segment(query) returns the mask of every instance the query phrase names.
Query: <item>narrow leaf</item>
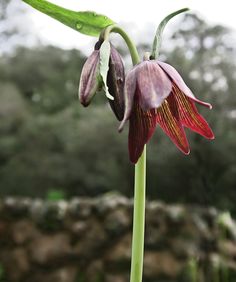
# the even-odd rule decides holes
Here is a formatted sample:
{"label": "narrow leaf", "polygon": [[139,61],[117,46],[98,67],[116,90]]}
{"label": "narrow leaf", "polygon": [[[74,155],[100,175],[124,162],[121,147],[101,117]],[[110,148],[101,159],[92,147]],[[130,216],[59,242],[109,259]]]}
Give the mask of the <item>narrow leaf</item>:
{"label": "narrow leaf", "polygon": [[114,100],[114,97],[109,93],[107,83],[107,76],[109,68],[109,62],[111,50],[111,48],[110,44],[108,40],[105,40],[102,44],[100,48],[100,73],[103,80],[104,85],[104,89],[107,97],[109,99]]}
{"label": "narrow leaf", "polygon": [[88,35],[97,37],[104,28],[115,23],[106,16],[97,14],[94,12],[87,11],[79,12],[69,10],[44,0],[22,0],[27,3],[39,11],[51,17],[72,28],[81,33]]}
{"label": "narrow leaf", "polygon": [[188,8],[183,8],[183,9],[176,11],[170,14],[162,20],[157,29],[156,34],[154,38],[152,53],[151,57],[152,59],[156,59],[157,58],[159,54],[159,50],[161,45],[162,37],[163,32],[166,25],[169,21],[171,19],[177,15],[181,13],[185,12],[189,10]]}

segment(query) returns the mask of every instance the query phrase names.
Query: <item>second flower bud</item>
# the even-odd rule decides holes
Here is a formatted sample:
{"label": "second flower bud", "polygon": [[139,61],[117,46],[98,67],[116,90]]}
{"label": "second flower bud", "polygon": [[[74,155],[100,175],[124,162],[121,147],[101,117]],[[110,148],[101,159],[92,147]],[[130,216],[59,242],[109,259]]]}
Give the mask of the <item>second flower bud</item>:
{"label": "second flower bud", "polygon": [[[107,80],[106,82],[108,87],[109,93],[113,96],[114,100],[108,99],[111,107],[118,120],[122,120],[124,115],[124,90],[125,74],[123,62],[119,53],[115,48],[115,47],[111,45],[111,49],[109,61],[109,69],[107,75]],[[100,72],[100,49],[102,42],[98,41],[95,46],[95,50],[93,52],[88,58],[85,63],[83,67],[80,79],[79,92],[79,97],[81,104],[85,106],[85,107],[89,105],[92,99],[96,93],[102,89],[104,85]]]}

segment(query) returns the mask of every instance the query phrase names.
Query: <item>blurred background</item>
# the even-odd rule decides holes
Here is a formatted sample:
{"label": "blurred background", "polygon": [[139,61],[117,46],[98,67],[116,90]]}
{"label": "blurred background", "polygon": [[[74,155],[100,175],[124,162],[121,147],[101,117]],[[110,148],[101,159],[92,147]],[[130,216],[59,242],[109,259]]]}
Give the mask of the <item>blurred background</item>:
{"label": "blurred background", "polygon": [[[50,45],[50,38],[43,37],[41,29],[34,29],[34,22],[42,15],[21,2],[3,0],[1,4],[0,47],[0,114],[1,118],[0,131],[0,195],[21,195],[35,197],[46,197],[51,190],[60,191],[66,197],[83,195],[94,196],[113,190],[118,191],[127,196],[133,196],[133,166],[129,163],[127,151],[127,131],[121,134],[117,133],[118,124],[110,110],[104,95],[97,95],[88,109],[84,109],[78,102],[77,95],[80,73],[86,57],[85,53],[90,54],[96,41],[89,38],[90,46],[85,48],[87,36],[81,35],[76,39],[77,33],[44,15],[45,19],[41,24],[43,29],[50,29],[51,23],[58,27],[52,42],[59,37],[59,42],[65,40],[60,31],[72,32],[75,38],[70,45],[81,45],[82,49],[62,49],[59,44]],[[156,198],[169,202],[184,202],[210,205],[236,212],[236,148],[235,144],[236,94],[235,31],[222,25],[212,25],[202,19],[200,15],[190,13],[172,20],[171,27],[165,35],[160,59],[169,62],[178,70],[197,97],[212,104],[214,109],[210,111],[199,107],[200,111],[209,122],[214,131],[216,138],[212,143],[186,129],[191,147],[191,156],[184,157],[158,127],[148,149],[148,196],[151,200]],[[155,31],[155,26],[146,26],[144,20],[143,24],[144,43],[139,43],[140,54],[151,49],[147,42],[153,42],[149,29]],[[129,69],[130,61],[125,47],[116,36],[113,41],[123,55]],[[139,29],[133,32],[131,27],[131,33],[140,40]],[[127,29],[133,24],[127,22]],[[32,13],[36,18],[33,22]]]}
{"label": "blurred background", "polygon": [[[68,200],[76,196],[97,197],[105,193],[113,191],[129,198],[133,197],[133,166],[129,163],[127,145],[127,129],[120,135],[117,131],[119,124],[114,117],[103,94],[97,95],[89,108],[84,109],[79,103],[77,95],[80,73],[87,56],[91,53],[96,40],[77,33],[32,9],[22,2],[11,0],[1,0],[0,5],[0,197],[25,197],[47,199],[63,199]],[[198,11],[181,16],[172,21],[166,31],[163,42],[160,59],[173,65],[181,74],[187,84],[198,98],[213,105],[212,111],[199,107],[199,110],[209,123],[215,134],[215,140],[210,142],[198,135],[186,130],[192,153],[187,157],[181,154],[158,127],[148,147],[148,179],[147,196],[150,201],[157,199],[168,204],[176,204],[199,205],[204,208],[212,206],[227,213],[229,217],[236,217],[236,60],[236,44],[235,21],[227,5],[228,13],[219,5],[212,11],[206,10],[208,6],[202,11],[195,1],[190,1]],[[133,14],[125,21],[127,9],[119,15],[108,3],[94,6],[86,1],[82,4],[83,10],[92,9],[106,14],[121,23],[131,34],[136,41],[141,55],[149,49],[156,26],[166,14],[183,7],[171,2],[163,3],[163,12],[156,11],[157,15],[154,22],[153,10],[142,15],[141,5],[137,7],[138,24]],[[125,46],[117,36],[113,36],[113,43],[123,56],[125,64],[129,69],[131,63]],[[76,1],[61,1],[53,2],[72,8],[82,9]],[[110,281],[124,281],[114,279]]]}

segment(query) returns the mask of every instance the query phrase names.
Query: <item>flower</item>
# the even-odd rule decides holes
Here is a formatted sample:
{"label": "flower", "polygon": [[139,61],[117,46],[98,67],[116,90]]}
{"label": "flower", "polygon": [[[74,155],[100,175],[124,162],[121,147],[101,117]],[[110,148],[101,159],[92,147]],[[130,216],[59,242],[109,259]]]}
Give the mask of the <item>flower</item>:
{"label": "flower", "polygon": [[[123,120],[124,112],[124,89],[125,75],[124,66],[120,55],[118,51],[111,45],[111,50],[109,64],[109,70],[107,76],[107,84],[109,93],[113,96],[114,100],[108,99],[108,100],[113,111],[119,121]],[[98,41],[95,46],[95,50],[93,52],[88,58],[85,63],[83,67],[80,79],[79,90],[79,97],[80,101],[83,106],[87,107],[90,103],[95,94],[102,89],[103,83],[100,72],[100,49],[102,42]]]}
{"label": "flower", "polygon": [[206,120],[198,113],[195,102],[211,109],[211,105],[197,99],[186,85],[180,75],[171,65],[155,60],[146,60],[137,65],[127,73],[124,92],[125,94],[125,111],[123,120],[119,128],[120,132],[123,128],[125,123],[129,118],[129,153],[131,162],[136,163],[141,155],[145,144],[147,143],[153,134],[158,123],[162,129],[182,152],[187,155],[190,153],[189,145],[183,127],[187,127],[208,139],[214,139],[214,135]]}

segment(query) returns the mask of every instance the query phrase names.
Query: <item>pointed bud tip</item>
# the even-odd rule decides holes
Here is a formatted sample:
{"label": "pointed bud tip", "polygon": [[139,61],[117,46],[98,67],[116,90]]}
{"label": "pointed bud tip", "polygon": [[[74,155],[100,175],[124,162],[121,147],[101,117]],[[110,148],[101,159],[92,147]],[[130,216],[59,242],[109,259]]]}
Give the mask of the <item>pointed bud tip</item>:
{"label": "pointed bud tip", "polygon": [[80,97],[79,100],[81,104],[85,107],[88,107],[90,103],[90,102],[87,101],[83,98],[85,97]]}
{"label": "pointed bud tip", "polygon": [[89,105],[89,103],[85,104],[86,103],[81,103],[84,107],[88,107]]}

